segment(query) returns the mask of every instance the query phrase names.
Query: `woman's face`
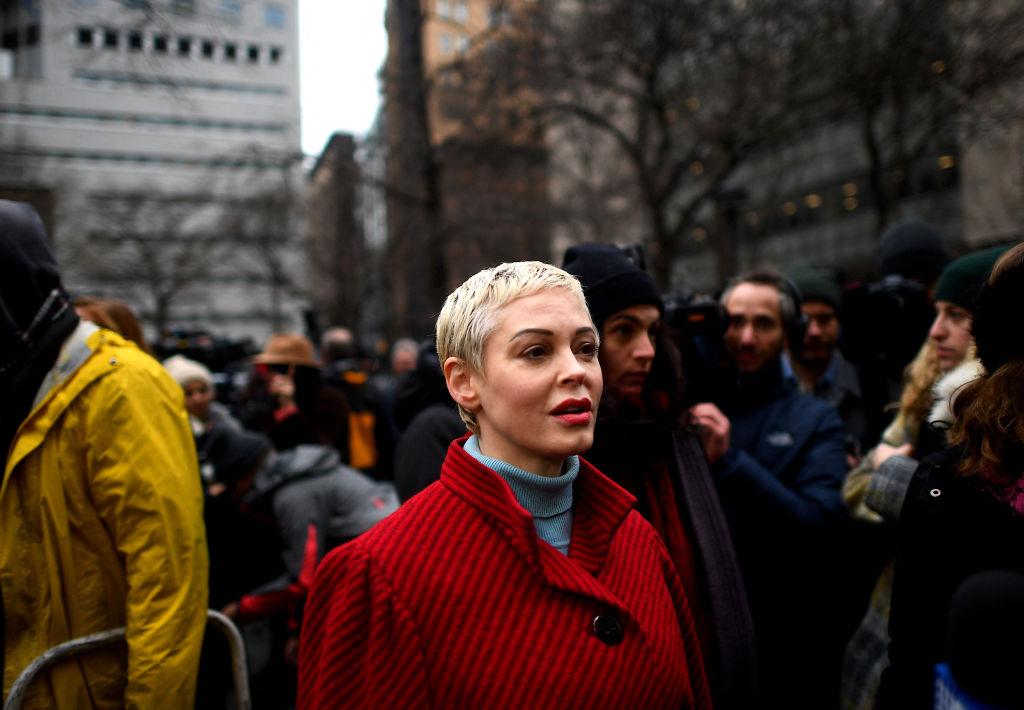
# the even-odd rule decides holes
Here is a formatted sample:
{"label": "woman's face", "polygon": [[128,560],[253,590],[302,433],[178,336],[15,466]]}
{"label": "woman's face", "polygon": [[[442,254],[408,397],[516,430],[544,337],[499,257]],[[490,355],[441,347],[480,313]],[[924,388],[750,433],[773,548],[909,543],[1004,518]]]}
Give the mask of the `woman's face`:
{"label": "woman's face", "polygon": [[592,444],[596,412],[602,386],[602,377],[597,352],[598,339],[588,312],[568,290],[556,288],[516,299],[498,310],[496,326],[485,342],[482,374],[468,370],[466,391],[471,399],[460,402],[476,413],[480,429],[480,445],[483,453],[537,474],[559,476],[565,457],[587,451]]}
{"label": "woman's face", "polygon": [[191,415],[202,421],[206,421],[209,416],[210,405],[214,397],[213,389],[205,382],[201,380],[192,380],[185,385],[184,389],[186,408]]}
{"label": "woman's face", "polygon": [[660,313],[654,305],[640,304],[618,311],[606,320],[603,327],[600,355],[600,361],[604,379],[610,392],[620,398],[640,395],[651,369],[655,353],[655,337],[660,326]]}
{"label": "woman's face", "polygon": [[935,305],[936,311],[936,317],[929,332],[929,336],[936,345],[936,351],[940,370],[947,373],[958,365],[965,359],[972,341],[971,330],[971,323],[972,317],[970,312],[948,301],[937,301]]}

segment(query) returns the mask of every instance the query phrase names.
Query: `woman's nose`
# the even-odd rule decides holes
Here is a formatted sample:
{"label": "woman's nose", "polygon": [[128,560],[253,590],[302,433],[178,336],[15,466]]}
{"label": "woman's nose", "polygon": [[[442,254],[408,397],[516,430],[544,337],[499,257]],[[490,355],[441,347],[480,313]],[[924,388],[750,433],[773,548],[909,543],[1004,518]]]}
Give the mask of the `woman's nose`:
{"label": "woman's nose", "polygon": [[654,344],[651,338],[645,334],[640,339],[634,352],[634,356],[638,359],[643,360],[649,360],[653,359],[655,352]]}

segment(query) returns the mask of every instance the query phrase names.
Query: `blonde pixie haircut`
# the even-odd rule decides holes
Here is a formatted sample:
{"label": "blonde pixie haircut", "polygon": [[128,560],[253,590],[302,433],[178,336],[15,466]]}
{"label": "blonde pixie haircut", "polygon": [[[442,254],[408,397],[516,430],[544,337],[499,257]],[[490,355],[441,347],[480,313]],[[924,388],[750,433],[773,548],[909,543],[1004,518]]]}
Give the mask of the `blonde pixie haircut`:
{"label": "blonde pixie haircut", "polygon": [[[473,371],[483,372],[483,353],[486,340],[496,326],[498,309],[514,300],[550,289],[564,289],[570,292],[589,315],[586,300],[579,282],[574,276],[552,265],[535,261],[508,263],[482,270],[469,278],[448,296],[437,319],[436,328],[436,348],[442,367],[449,357],[461,358]],[[460,416],[474,434],[480,434],[475,414],[458,405]]]}

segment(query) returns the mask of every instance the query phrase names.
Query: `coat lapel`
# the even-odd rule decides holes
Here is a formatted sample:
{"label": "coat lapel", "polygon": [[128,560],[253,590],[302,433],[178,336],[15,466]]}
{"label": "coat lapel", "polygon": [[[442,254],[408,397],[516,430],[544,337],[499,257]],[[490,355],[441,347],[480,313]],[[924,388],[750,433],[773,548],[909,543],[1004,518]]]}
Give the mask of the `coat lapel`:
{"label": "coat lapel", "polygon": [[625,612],[625,607],[599,579],[608,556],[615,533],[635,503],[632,496],[583,461],[574,487],[573,524],[569,555],[563,555],[538,537],[531,514],[518,504],[508,484],[496,473],[479,462],[464,451],[463,446],[467,436],[451,444],[442,469],[442,482],[499,530],[516,551],[549,585],[565,592],[590,598]]}

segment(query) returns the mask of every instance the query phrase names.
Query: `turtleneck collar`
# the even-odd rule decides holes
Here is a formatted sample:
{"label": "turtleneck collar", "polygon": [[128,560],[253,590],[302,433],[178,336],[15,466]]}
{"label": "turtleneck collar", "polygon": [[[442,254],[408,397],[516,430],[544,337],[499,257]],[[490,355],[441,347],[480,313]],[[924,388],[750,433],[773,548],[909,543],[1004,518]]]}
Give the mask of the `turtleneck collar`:
{"label": "turtleneck collar", "polygon": [[556,477],[549,477],[535,474],[498,459],[487,456],[480,450],[478,437],[474,435],[467,440],[464,447],[465,451],[482,464],[493,470],[507,482],[519,504],[533,516],[538,535],[564,554],[568,553],[572,524],[573,485],[579,472],[580,464],[578,455],[567,457],[562,474]]}

